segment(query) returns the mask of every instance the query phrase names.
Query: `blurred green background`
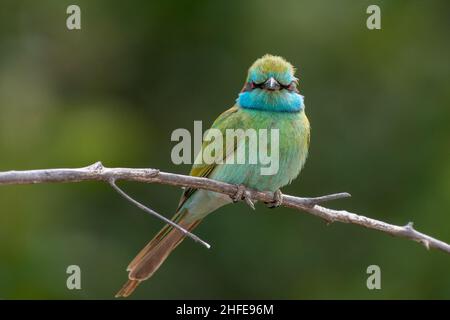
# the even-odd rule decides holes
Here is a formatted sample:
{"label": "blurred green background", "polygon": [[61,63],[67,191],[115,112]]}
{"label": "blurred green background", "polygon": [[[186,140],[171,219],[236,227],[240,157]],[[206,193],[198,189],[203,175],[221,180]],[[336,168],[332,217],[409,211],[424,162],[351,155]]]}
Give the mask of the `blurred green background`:
{"label": "blurred green background", "polygon": [[[449,6],[447,1],[159,1],[2,1],[0,16],[0,170],[82,166],[101,160],[106,166],[149,167],[187,174],[189,165],[176,166],[170,161],[171,133],[175,128],[193,129],[193,120],[203,120],[206,127],[224,110],[233,105],[252,61],[266,53],[281,55],[298,67],[301,93],[305,95],[306,109],[312,125],[310,156],[301,177],[283,191],[288,194],[310,196],[346,191],[354,197],[328,204],[397,224],[413,221],[419,230],[450,242],[450,77]],[[133,298],[250,298],[311,299],[450,298],[450,255],[427,250],[415,243],[355,226],[336,223],[328,227],[320,219],[285,208],[270,210],[259,204],[255,213],[242,203],[225,207],[208,217],[196,232],[214,246],[209,251],[189,240],[183,243],[151,280],[140,286]],[[111,298],[127,278],[125,266],[163,224],[123,200],[105,183],[88,182],[79,184],[68,184],[0,187],[0,298],[49,298],[78,299]],[[176,207],[181,191],[173,187],[122,182],[122,186],[134,196],[169,217]],[[67,5],[77,3],[82,9],[82,31],[66,30]],[[381,6],[382,30],[369,31],[366,27],[366,7],[372,3]],[[74,263],[82,269],[82,291],[66,289],[66,268]],[[382,290],[366,289],[366,266],[378,264],[382,272]]]}

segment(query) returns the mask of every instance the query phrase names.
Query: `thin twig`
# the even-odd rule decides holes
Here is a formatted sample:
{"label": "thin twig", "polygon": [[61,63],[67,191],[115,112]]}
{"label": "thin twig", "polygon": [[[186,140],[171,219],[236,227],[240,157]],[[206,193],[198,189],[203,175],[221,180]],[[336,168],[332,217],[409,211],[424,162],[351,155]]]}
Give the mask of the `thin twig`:
{"label": "thin twig", "polygon": [[179,225],[148,207],[142,204],[130,196],[120,188],[116,184],[114,179],[109,179],[109,183],[121,196],[135,205],[139,208],[148,213],[169,224],[183,233],[184,235],[189,237],[195,241],[200,243],[207,248],[210,249],[211,246],[209,244],[190,232]]}
{"label": "thin twig", "polygon": [[[56,169],[0,172],[0,185],[46,183],[56,183],[90,181],[111,181],[124,180],[149,183],[156,183],[182,187],[187,187],[208,190],[232,196],[236,195],[238,186],[205,178],[195,177],[164,172],[154,169],[107,168],[98,162],[88,167],[72,169]],[[388,223],[346,211],[330,209],[317,205],[322,202],[350,197],[349,193],[336,194],[313,198],[303,198],[286,195],[282,195],[281,202],[282,206],[304,211],[321,218],[330,223],[335,222],[349,223],[384,232],[391,235],[419,242],[428,249],[433,248],[450,253],[450,245],[444,242],[422,233],[414,229],[412,223],[402,226],[393,225]],[[274,193],[247,189],[244,195],[252,200],[264,202],[272,202],[274,198]]]}

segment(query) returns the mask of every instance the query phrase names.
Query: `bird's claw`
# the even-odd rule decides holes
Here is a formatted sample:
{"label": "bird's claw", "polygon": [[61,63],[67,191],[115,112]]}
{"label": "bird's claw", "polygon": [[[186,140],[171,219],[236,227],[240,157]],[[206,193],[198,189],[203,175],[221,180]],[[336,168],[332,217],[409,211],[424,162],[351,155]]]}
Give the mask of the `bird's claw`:
{"label": "bird's claw", "polygon": [[243,197],[245,190],[245,186],[243,185],[238,185],[237,192],[232,196],[230,196],[233,202],[235,203],[241,201]]}
{"label": "bird's claw", "polygon": [[282,193],[279,189],[274,192],[274,197],[273,201],[265,203],[268,208],[274,208],[278,207],[282,205]]}
{"label": "bird's claw", "polygon": [[244,185],[240,184],[238,187],[237,191],[235,195],[231,196],[231,198],[234,203],[244,200],[247,205],[250,206],[254,211],[255,209],[255,207],[250,195],[250,193],[246,188]]}

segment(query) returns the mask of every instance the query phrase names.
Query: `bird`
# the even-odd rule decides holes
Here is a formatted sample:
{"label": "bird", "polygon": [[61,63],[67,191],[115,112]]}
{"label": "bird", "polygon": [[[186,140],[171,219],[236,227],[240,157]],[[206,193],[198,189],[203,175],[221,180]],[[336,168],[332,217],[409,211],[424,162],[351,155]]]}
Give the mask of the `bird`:
{"label": "bird", "polygon": [[[261,174],[262,163],[229,163],[225,160],[232,156],[238,145],[246,139],[242,136],[238,137],[234,143],[226,146],[223,152],[215,155],[220,161],[209,163],[195,161],[190,172],[190,176],[204,177],[236,185],[238,191],[234,197],[210,191],[190,188],[184,190],[172,221],[191,232],[210,213],[225,205],[242,200],[246,196],[245,190],[250,189],[273,192],[274,198],[272,202],[265,204],[271,207],[279,207],[282,197],[281,188],[289,184],[298,176],[306,161],[310,142],[310,124],[305,112],[304,98],[298,91],[299,80],[295,76],[296,69],[281,56],[266,54],[254,62],[249,69],[244,85],[233,106],[221,114],[213,123],[211,128],[218,129],[224,136],[227,129],[278,130],[279,147],[278,170],[272,174]],[[127,267],[128,280],[118,292],[115,297],[128,297],[141,282],[150,278],[178,245],[184,240],[185,234],[170,225],[165,225],[162,229],[137,255]],[[215,140],[204,141],[198,156],[211,144],[220,143]]]}

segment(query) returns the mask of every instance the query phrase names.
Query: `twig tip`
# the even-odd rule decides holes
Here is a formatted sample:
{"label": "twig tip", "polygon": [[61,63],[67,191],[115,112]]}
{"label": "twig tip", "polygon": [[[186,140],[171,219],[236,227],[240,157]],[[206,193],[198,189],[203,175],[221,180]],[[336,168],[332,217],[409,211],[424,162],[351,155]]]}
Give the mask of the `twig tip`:
{"label": "twig tip", "polygon": [[257,210],[255,208],[255,206],[253,202],[250,198],[246,197],[245,196],[244,200],[248,206],[251,206],[249,207],[253,210]]}
{"label": "twig tip", "polygon": [[87,167],[89,170],[94,171],[100,171],[105,168],[104,167],[101,161],[98,161],[93,164]]}
{"label": "twig tip", "polygon": [[413,230],[414,228],[414,223],[411,221],[409,222],[405,225],[405,228],[409,230]]}

